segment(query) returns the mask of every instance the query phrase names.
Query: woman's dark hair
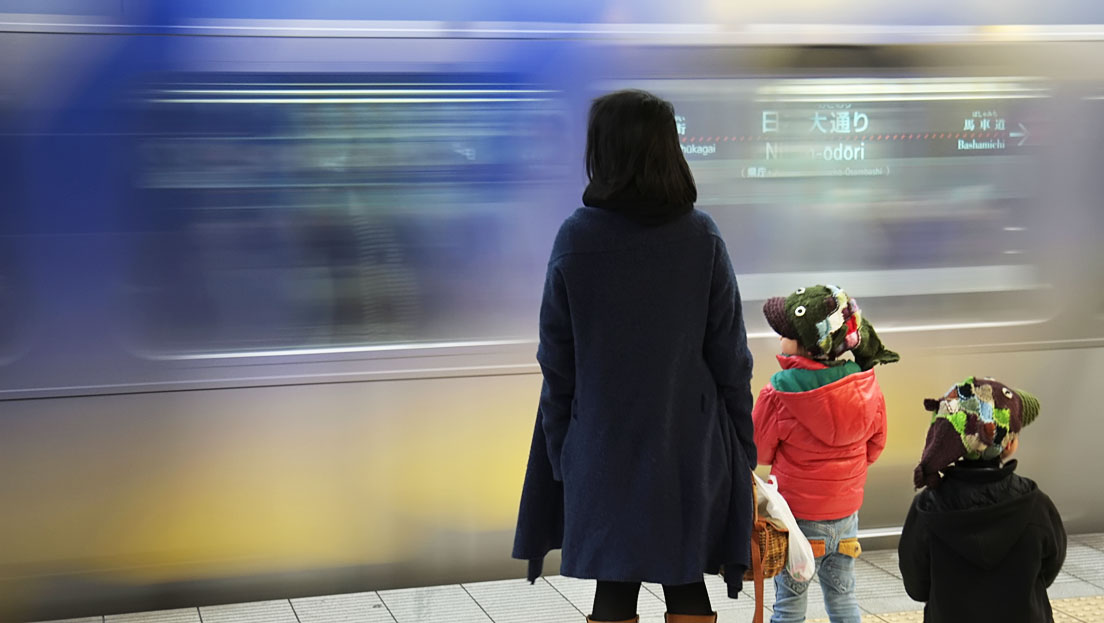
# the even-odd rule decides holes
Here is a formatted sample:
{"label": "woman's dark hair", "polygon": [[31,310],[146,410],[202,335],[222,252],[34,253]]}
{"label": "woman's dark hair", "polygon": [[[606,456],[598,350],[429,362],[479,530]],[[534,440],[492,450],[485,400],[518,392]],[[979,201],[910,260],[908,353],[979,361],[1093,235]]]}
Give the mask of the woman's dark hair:
{"label": "woman's dark hair", "polygon": [[583,198],[585,205],[612,209],[652,221],[668,220],[690,210],[697,197],[694,179],[683,154],[677,132],[673,106],[668,102],[642,90],[625,90],[611,93],[595,99],[589,113],[586,152],[586,167],[589,183]]}

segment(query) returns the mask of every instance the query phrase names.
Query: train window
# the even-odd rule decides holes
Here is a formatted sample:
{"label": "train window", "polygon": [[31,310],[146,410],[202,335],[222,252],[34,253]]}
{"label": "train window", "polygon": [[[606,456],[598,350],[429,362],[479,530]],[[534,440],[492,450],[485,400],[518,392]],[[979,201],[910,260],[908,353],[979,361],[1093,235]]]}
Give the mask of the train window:
{"label": "train window", "polygon": [[[1085,225],[1074,239],[1080,250],[1079,261],[1082,265],[1085,275],[1090,275],[1092,280],[1104,270],[1104,251],[1099,243],[1100,232],[1104,232],[1104,212],[1101,208],[1101,198],[1104,194],[1104,176],[1100,176],[1100,163],[1104,162],[1104,86],[1097,85],[1085,99],[1087,109],[1077,128],[1080,136],[1080,144],[1085,154],[1076,170],[1083,181],[1081,187],[1083,194],[1079,202],[1085,213]],[[1080,289],[1096,299],[1089,302],[1098,319],[1104,319],[1104,291],[1095,288]]]}
{"label": "train window", "polygon": [[4,356],[12,347],[19,328],[16,322],[16,311],[20,301],[17,295],[14,282],[14,271],[15,267],[10,247],[10,240],[5,240],[6,236],[0,233],[0,363],[3,363]]}
{"label": "train window", "polygon": [[749,332],[770,331],[758,310],[762,300],[786,288],[827,281],[837,281],[877,312],[879,326],[911,327],[1023,321],[1046,316],[1042,297],[1025,294],[1046,287],[1032,230],[1041,217],[1034,209],[1046,174],[1038,138],[1046,133],[1049,90],[1043,82],[1024,78],[867,78],[791,78],[711,80],[658,80],[646,85],[675,103],[683,148],[699,186],[699,206],[711,213],[727,238],[745,301]]}
{"label": "train window", "polygon": [[5,136],[0,136],[0,170],[5,171],[6,181],[0,187],[0,220],[0,365],[6,362],[7,357],[14,351],[16,338],[27,330],[21,319],[21,312],[26,313],[26,308],[30,305],[24,288],[16,283],[20,267],[17,262],[16,249],[19,237],[18,219],[24,210],[24,201],[21,191],[24,180],[21,169],[21,161],[14,132],[7,132],[10,126],[4,110],[0,110],[0,130],[4,131]]}
{"label": "train window", "polygon": [[298,75],[287,77],[206,76],[161,83],[145,96],[141,182],[134,202],[146,221],[133,274],[135,307],[143,311],[141,341],[160,352],[234,352],[256,349],[496,340],[530,337],[539,301],[546,249],[561,215],[540,208],[565,176],[564,117],[554,93],[535,86],[492,80],[458,82],[374,77],[357,79]]}

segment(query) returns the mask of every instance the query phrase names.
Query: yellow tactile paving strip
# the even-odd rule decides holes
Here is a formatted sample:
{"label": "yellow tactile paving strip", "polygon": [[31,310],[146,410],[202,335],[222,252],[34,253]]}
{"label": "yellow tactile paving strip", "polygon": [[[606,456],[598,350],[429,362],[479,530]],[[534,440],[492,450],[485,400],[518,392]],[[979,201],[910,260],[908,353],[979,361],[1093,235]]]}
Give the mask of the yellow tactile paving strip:
{"label": "yellow tactile paving strip", "polygon": [[[1104,596],[1051,600],[1055,623],[1104,623]],[[922,610],[879,614],[878,615],[864,614],[862,618],[863,623],[923,623],[923,614]],[[806,623],[829,623],[829,618],[809,619]]]}
{"label": "yellow tactile paving strip", "polygon": [[1058,619],[1058,614],[1061,613],[1067,617],[1061,620],[1084,623],[1104,623],[1104,596],[1087,597],[1056,600],[1051,603],[1055,613],[1056,622]]}

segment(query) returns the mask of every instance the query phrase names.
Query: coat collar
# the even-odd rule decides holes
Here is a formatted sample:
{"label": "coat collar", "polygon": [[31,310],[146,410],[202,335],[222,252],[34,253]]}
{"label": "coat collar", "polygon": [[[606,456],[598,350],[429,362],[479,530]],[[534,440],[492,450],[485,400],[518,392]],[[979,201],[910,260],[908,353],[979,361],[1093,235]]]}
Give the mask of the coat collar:
{"label": "coat collar", "polygon": [[678,205],[666,204],[644,195],[630,185],[615,192],[611,193],[592,182],[585,188],[582,201],[585,206],[616,212],[645,225],[653,226],[668,223],[692,211],[693,204]]}
{"label": "coat collar", "polygon": [[976,483],[994,482],[1002,480],[1012,475],[1016,469],[1017,459],[1010,460],[1002,465],[999,458],[989,460],[965,460],[959,461],[944,470],[944,477]]}
{"label": "coat collar", "polygon": [[826,369],[828,366],[820,362],[804,357],[796,355],[786,355],[780,354],[775,356],[783,370],[795,369],[816,370]]}

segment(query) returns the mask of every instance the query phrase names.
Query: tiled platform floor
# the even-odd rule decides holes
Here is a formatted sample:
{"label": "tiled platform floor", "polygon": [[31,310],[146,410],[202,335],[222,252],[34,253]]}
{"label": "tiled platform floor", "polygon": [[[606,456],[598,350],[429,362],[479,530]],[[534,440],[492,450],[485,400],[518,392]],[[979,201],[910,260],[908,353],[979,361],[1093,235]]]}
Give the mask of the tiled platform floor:
{"label": "tiled platform floor", "polygon": [[[50,623],[581,623],[593,600],[594,582],[551,575],[530,586],[524,579],[339,595],[67,620]],[[1071,536],[1064,569],[1049,592],[1057,623],[1104,623],[1104,534]],[[895,550],[864,552],[856,567],[857,595],[866,623],[921,623],[921,605],[907,597],[901,583]],[[754,605],[751,583],[745,583],[745,594],[738,600],[727,599],[721,579],[708,575],[707,584],[721,623],[750,622]],[[660,586],[646,585],[639,602],[640,623],[662,623],[664,608]],[[808,618],[809,622],[828,621],[816,581],[810,588]],[[773,597],[773,585],[767,581],[765,600],[768,621]]]}

